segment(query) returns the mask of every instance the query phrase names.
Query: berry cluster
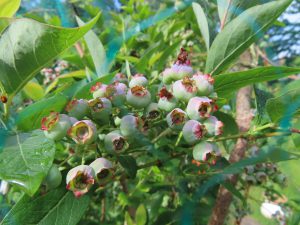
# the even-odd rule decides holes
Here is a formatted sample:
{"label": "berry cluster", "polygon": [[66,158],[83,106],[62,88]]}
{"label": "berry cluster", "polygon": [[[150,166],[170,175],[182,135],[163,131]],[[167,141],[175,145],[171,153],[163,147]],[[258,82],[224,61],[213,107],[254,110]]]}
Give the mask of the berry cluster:
{"label": "berry cluster", "polygon": [[46,85],[50,83],[56,78],[60,76],[69,66],[67,62],[62,60],[60,61],[59,61],[51,68],[43,68],[45,69],[41,70],[41,73],[44,77],[44,82],[43,80],[44,85]]}
{"label": "berry cluster", "polygon": [[[193,157],[197,162],[202,161],[214,164],[221,153],[215,144],[204,140],[222,134],[223,123],[212,115],[217,109],[216,101],[217,97],[213,86],[214,80],[209,74],[195,73],[188,58],[188,53],[182,48],[176,62],[162,73],[161,80],[154,94],[147,78],[142,74],[137,74],[129,79],[123,74],[119,73],[115,75],[112,83],[108,85],[98,82],[90,90],[93,98],[89,100],[83,99],[73,99],[66,107],[67,114],[61,114],[53,112],[42,120],[42,129],[47,137],[57,141],[67,138],[77,145],[81,146],[91,145],[99,142],[108,154],[117,155],[130,148],[139,135],[151,136],[151,129],[155,129],[154,122],[165,121],[168,127],[163,128],[171,130],[173,134],[182,136],[187,144],[193,146]],[[80,165],[70,170],[67,176],[67,188],[79,196],[87,192],[96,181],[100,184],[104,184],[113,175],[114,167],[110,161],[104,158],[98,158],[89,165]]]}

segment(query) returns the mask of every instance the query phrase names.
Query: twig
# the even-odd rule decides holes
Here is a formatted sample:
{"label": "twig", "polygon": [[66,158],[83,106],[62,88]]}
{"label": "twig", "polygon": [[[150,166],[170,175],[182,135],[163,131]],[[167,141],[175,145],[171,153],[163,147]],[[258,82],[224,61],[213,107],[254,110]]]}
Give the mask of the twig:
{"label": "twig", "polygon": [[220,29],[223,30],[224,26],[225,26],[228,14],[232,1],[233,0],[229,0],[228,5],[228,7],[225,12],[223,19],[222,18]]}

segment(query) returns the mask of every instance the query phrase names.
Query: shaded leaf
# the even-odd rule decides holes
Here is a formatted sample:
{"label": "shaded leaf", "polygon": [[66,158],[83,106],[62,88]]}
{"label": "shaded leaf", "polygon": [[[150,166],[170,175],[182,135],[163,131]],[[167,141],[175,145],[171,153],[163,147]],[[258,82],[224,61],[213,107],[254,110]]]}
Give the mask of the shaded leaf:
{"label": "shaded leaf", "polygon": [[120,155],[118,158],[118,160],[122,166],[123,167],[130,178],[135,178],[137,171],[138,167],[137,166],[136,160],[131,156],[124,156]]}
{"label": "shaded leaf", "polygon": [[224,137],[231,135],[238,134],[239,131],[238,126],[234,118],[228,114],[224,113],[220,111],[218,111],[214,113],[214,117],[215,115],[218,119],[218,120],[222,121],[224,125],[223,129],[223,133],[222,136],[226,136]]}
{"label": "shaded leaf", "polygon": [[248,47],[262,36],[263,32],[267,30],[276,20],[289,5],[293,0],[281,0],[279,1],[275,1],[261,5],[250,8],[226,25],[224,29],[219,33],[212,44],[209,52],[208,53],[205,72],[213,75],[217,75],[229,68],[230,66]]}
{"label": "shaded leaf", "polygon": [[53,141],[45,138],[44,134],[41,130],[37,130],[31,133],[17,133],[14,135],[7,137],[4,147],[0,151],[0,178],[9,182],[17,186],[31,196],[36,192],[51,166],[54,158],[55,150],[55,145]]}
{"label": "shaded leaf", "polygon": [[37,195],[32,198],[28,196],[23,196],[19,202],[15,205],[5,217],[1,224],[2,225],[27,224],[52,225],[50,224],[61,225],[76,225],[85,212],[88,207],[89,201],[90,203],[90,198],[86,195],[79,198],[75,198],[72,192],[68,192],[62,184],[63,187],[58,188],[43,195]]}

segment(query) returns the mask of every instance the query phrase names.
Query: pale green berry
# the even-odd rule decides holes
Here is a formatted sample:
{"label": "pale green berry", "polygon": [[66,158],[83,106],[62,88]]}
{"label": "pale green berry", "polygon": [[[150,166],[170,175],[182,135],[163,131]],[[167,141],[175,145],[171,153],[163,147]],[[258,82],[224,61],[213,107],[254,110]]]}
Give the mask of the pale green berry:
{"label": "pale green berry", "polygon": [[117,153],[117,154],[127,149],[128,148],[128,144],[126,140],[120,133],[116,131],[112,131],[106,135],[104,139],[104,143],[105,149],[109,152],[114,154]]}
{"label": "pale green berry", "polygon": [[60,114],[57,112],[51,112],[49,116],[48,117],[44,117],[41,122],[42,126],[41,129],[44,130],[44,133],[46,137],[52,139],[56,141],[58,141],[64,138],[67,134],[68,130],[71,126],[71,122],[69,117],[68,116],[64,114]]}
{"label": "pale green berry", "polygon": [[89,109],[88,104],[86,100],[82,99],[76,100],[78,99],[73,99],[73,100],[69,102],[66,108],[66,112],[67,111],[69,116],[72,117],[74,117],[79,120],[83,118],[88,115],[89,111]]}
{"label": "pale green berry", "polygon": [[177,130],[181,130],[185,123],[187,119],[187,115],[186,114],[183,110],[179,108],[175,108],[168,114],[166,119],[169,127],[172,129]]}
{"label": "pale green berry", "polygon": [[136,117],[131,115],[127,115],[123,117],[122,118],[120,124],[120,130],[122,135],[126,137],[129,137],[134,135],[138,133],[139,131],[139,119]]}
{"label": "pale green berry", "polygon": [[149,120],[155,120],[159,118],[160,116],[160,112],[158,106],[158,104],[156,103],[151,103],[146,109],[145,111],[146,117]]}
{"label": "pale green berry", "polygon": [[103,123],[108,123],[111,115],[112,113],[112,105],[110,101],[106,98],[97,98],[88,101],[88,105],[89,105],[92,118]]}
{"label": "pale green berry", "polygon": [[94,169],[90,166],[84,165],[80,165],[70,170],[67,175],[66,180],[67,186],[66,188],[74,193],[75,197],[79,197],[88,192],[91,187],[94,183],[95,179],[95,174]]}
{"label": "pale green berry", "polygon": [[168,91],[166,87],[164,87],[159,91],[159,95],[158,108],[164,111],[170,112],[172,110],[176,107],[178,103],[176,98],[174,97],[172,93]]}
{"label": "pale green berry", "polygon": [[97,82],[96,84],[91,87],[90,92],[92,93],[93,97],[93,98],[97,98],[106,97],[106,91],[107,85],[104,84],[100,82]]}
{"label": "pale green berry", "polygon": [[141,86],[136,86],[128,90],[126,97],[127,103],[133,107],[138,109],[147,107],[151,102],[151,96],[149,91],[145,88]]}
{"label": "pale green berry", "polygon": [[108,160],[104,158],[98,158],[90,164],[90,167],[92,167],[94,171],[96,177],[99,184],[102,185],[106,183],[108,181],[112,179],[113,175],[114,172],[112,163]]}
{"label": "pale green berry", "polygon": [[146,77],[142,74],[137,74],[135,75],[131,78],[131,79],[129,83],[129,88],[132,88],[136,86],[142,86],[144,87],[148,85],[148,81]]}
{"label": "pale green berry", "polygon": [[223,126],[224,126],[222,122],[218,120],[215,116],[211,116],[203,122],[204,125],[207,131],[207,133],[206,133],[208,137],[218,136],[222,134],[223,132]]}
{"label": "pale green berry", "polygon": [[194,146],[193,151],[193,158],[198,161],[215,161],[216,159],[216,157],[220,156],[220,152],[218,148],[215,144],[203,141]]}
{"label": "pale green berry", "polygon": [[181,80],[179,80],[173,83],[172,90],[173,94],[177,99],[182,101],[187,102],[193,97],[196,96],[197,92],[197,88],[194,81],[188,77],[185,77]]}
{"label": "pale green berry", "polygon": [[68,131],[68,135],[75,141],[75,143],[82,145],[86,144],[90,144],[94,142],[96,140],[97,136],[97,130],[95,125],[92,121],[88,120],[77,121]]}
{"label": "pale green berry", "polygon": [[48,173],[43,182],[44,186],[45,184],[48,190],[49,190],[57,188],[61,183],[62,179],[62,176],[60,171],[59,170],[57,165],[53,164],[48,172]]}
{"label": "pale green berry", "polygon": [[206,97],[194,97],[189,100],[186,111],[190,119],[201,121],[210,117],[210,115],[213,111],[212,100]]}
{"label": "pale green berry", "polygon": [[195,120],[190,120],[185,123],[185,124],[182,131],[183,131],[183,137],[188,144],[195,144],[195,143],[200,141],[203,137],[205,133],[205,129],[203,125],[199,122]]}
{"label": "pale green berry", "polygon": [[193,76],[193,80],[195,81],[195,85],[196,85],[198,91],[198,95],[203,96],[209,96],[212,92],[213,94],[214,89],[213,84],[214,84],[214,80],[211,75],[207,74],[204,74],[198,73],[194,75]]}

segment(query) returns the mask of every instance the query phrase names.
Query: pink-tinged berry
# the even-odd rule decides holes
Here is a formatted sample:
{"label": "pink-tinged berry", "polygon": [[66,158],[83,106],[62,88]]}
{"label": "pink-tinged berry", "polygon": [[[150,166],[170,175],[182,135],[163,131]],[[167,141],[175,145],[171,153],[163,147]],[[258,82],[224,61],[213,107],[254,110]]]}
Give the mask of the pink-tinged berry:
{"label": "pink-tinged berry", "polygon": [[66,136],[69,128],[71,127],[71,123],[70,119],[67,115],[63,114],[59,114],[58,112],[51,112],[49,116],[48,117],[44,117],[41,122],[41,129],[44,130],[44,133],[46,137],[52,139],[56,141],[60,140]]}
{"label": "pink-tinged berry", "polygon": [[210,117],[210,115],[213,111],[212,100],[206,97],[194,97],[189,100],[186,111],[190,119],[201,121]]}
{"label": "pink-tinged berry", "polygon": [[130,115],[125,115],[127,116],[122,117],[120,124],[120,128],[121,134],[127,138],[127,137],[131,137],[138,133],[139,131],[140,122],[138,118],[134,116]]}
{"label": "pink-tinged berry", "polygon": [[61,183],[62,179],[62,176],[60,171],[59,170],[57,165],[53,164],[48,172],[48,173],[43,182],[43,183],[47,188],[49,190],[57,188]]}
{"label": "pink-tinged berry", "polygon": [[209,96],[212,92],[213,94],[214,89],[213,85],[214,83],[214,79],[211,75],[207,74],[204,74],[198,73],[194,75],[193,74],[193,78],[195,82],[195,84],[198,90],[198,95],[203,96]]}
{"label": "pink-tinged berry", "polygon": [[108,160],[104,158],[98,158],[90,164],[90,167],[92,167],[95,173],[95,175],[99,184],[102,185],[106,183],[108,181],[112,179],[113,175],[114,172],[112,163]]}
{"label": "pink-tinged berry", "polygon": [[224,126],[223,122],[219,121],[215,116],[211,116],[203,122],[204,125],[207,131],[207,136],[211,137],[216,136],[222,135],[223,131],[223,126]]}
{"label": "pink-tinged berry", "polygon": [[86,100],[82,99],[76,100],[78,99],[74,99],[70,101],[66,107],[66,111],[67,111],[69,116],[77,118],[79,120],[88,115],[89,111],[89,109],[88,104]]}
{"label": "pink-tinged berry", "polygon": [[194,146],[193,151],[193,158],[198,161],[202,161],[207,162],[214,164],[215,164],[217,157],[219,157],[221,155],[219,150],[217,146],[215,144],[207,142],[201,142]]}
{"label": "pink-tinged berry", "polygon": [[122,106],[126,100],[127,87],[124,83],[116,82],[112,85],[114,90],[114,91],[110,98],[113,105],[116,106]]}
{"label": "pink-tinged berry", "polygon": [[74,140],[74,142],[81,145],[86,144],[90,144],[94,142],[96,140],[97,136],[97,132],[96,127],[92,121],[88,120],[77,121],[68,131],[68,135]]}
{"label": "pink-tinged berry", "polygon": [[129,87],[132,88],[136,86],[142,86],[144,87],[148,85],[148,81],[146,77],[142,74],[137,74],[135,75],[131,78],[131,79],[129,83]]}
{"label": "pink-tinged berry", "polygon": [[164,70],[162,74],[162,79],[164,84],[169,84],[173,82],[171,81],[174,81],[182,79],[187,76],[189,76],[189,77],[193,74],[193,70],[191,66],[190,65],[190,61],[188,58],[188,54],[186,50],[182,48],[181,51],[178,56],[177,60],[171,67]]}
{"label": "pink-tinged berry", "polygon": [[91,87],[90,92],[92,93],[93,97],[93,98],[106,97],[106,91],[107,85],[104,84],[100,82],[97,82],[96,84]]}
{"label": "pink-tinged berry", "polygon": [[177,104],[177,100],[173,95],[172,93],[168,91],[166,87],[163,87],[160,91],[158,95],[159,96],[158,107],[160,109],[168,112],[176,108]]}
{"label": "pink-tinged berry", "polygon": [[190,77],[185,77],[181,80],[175,81],[172,87],[173,95],[178,99],[182,101],[187,102],[193,97],[196,96],[197,92],[197,88],[194,80],[189,78]]}
{"label": "pink-tinged berry", "polygon": [[116,131],[112,131],[106,135],[104,139],[104,143],[105,149],[109,152],[114,154],[117,153],[117,154],[127,149],[129,145],[128,144],[126,140],[120,133]]}
{"label": "pink-tinged berry", "polygon": [[183,137],[187,143],[192,144],[194,144],[202,139],[206,131],[205,130],[204,126],[199,122],[195,120],[190,120],[185,123],[185,124],[182,131],[183,131]]}
{"label": "pink-tinged berry", "polygon": [[89,105],[92,118],[93,118],[104,123],[107,123],[109,120],[112,113],[112,105],[110,101],[106,98],[97,98],[88,101],[88,105]]}
{"label": "pink-tinged berry", "polygon": [[146,117],[149,120],[155,120],[159,118],[160,116],[160,111],[158,107],[158,104],[156,103],[153,103],[149,104],[145,111]]}
{"label": "pink-tinged berry", "polygon": [[177,130],[181,130],[185,123],[187,119],[187,115],[186,114],[182,109],[176,108],[175,108],[168,114],[166,119],[169,127],[172,129]]}
{"label": "pink-tinged berry", "polygon": [[92,185],[94,184],[95,180],[95,174],[94,169],[90,166],[84,165],[80,165],[70,170],[67,175],[66,180],[67,186],[66,188],[74,193],[75,197],[79,197],[83,195],[88,192]]}
{"label": "pink-tinged berry", "polygon": [[117,73],[114,78],[113,80],[114,82],[118,82],[127,84],[128,83],[128,79],[125,74],[121,73]]}
{"label": "pink-tinged berry", "polygon": [[147,107],[150,104],[151,100],[151,95],[149,91],[145,88],[142,86],[136,86],[128,90],[126,97],[126,99],[129,105],[130,105],[133,107],[138,109]]}

